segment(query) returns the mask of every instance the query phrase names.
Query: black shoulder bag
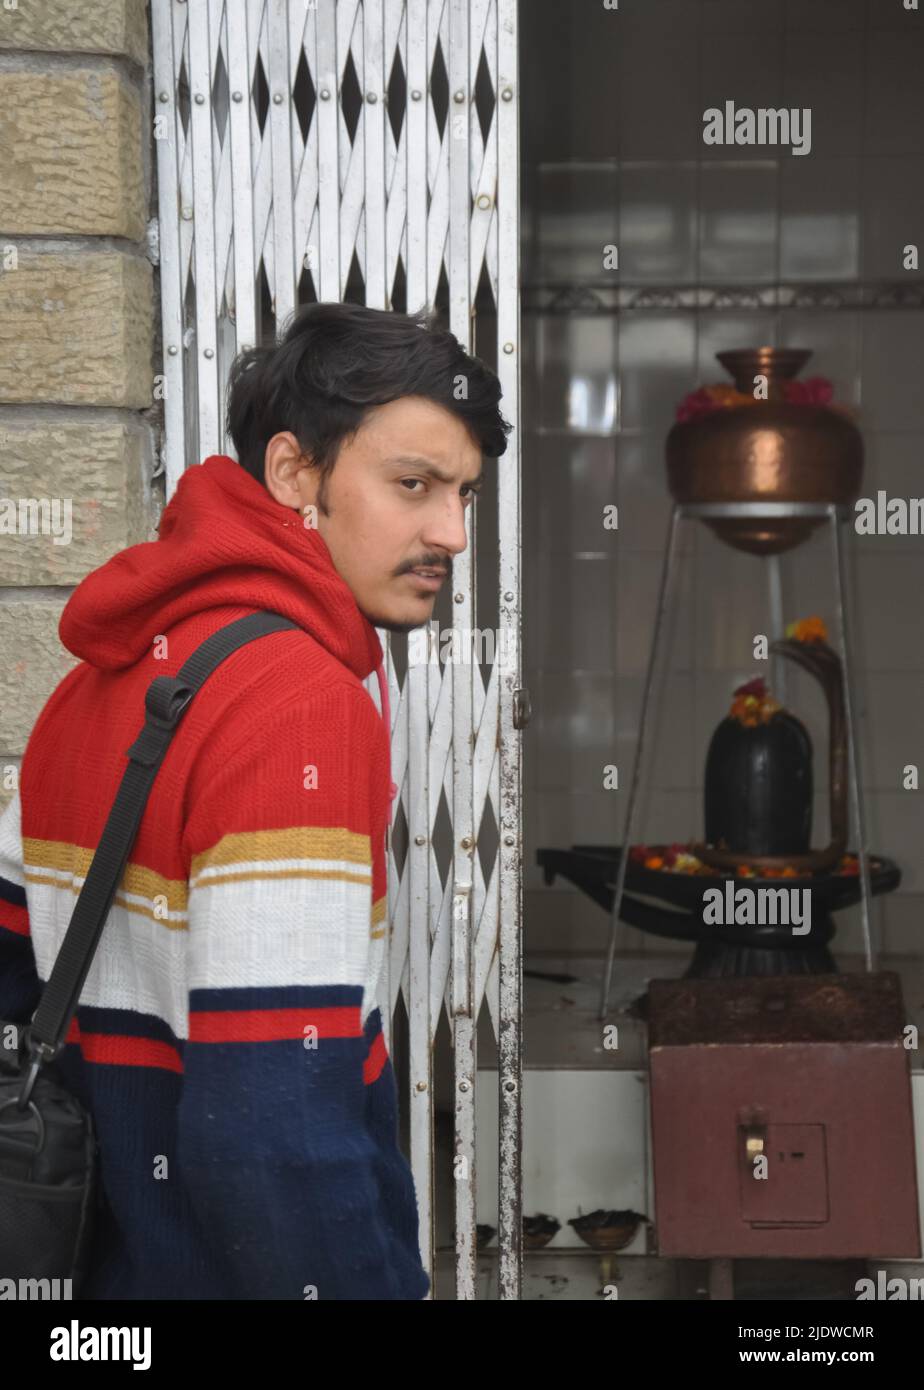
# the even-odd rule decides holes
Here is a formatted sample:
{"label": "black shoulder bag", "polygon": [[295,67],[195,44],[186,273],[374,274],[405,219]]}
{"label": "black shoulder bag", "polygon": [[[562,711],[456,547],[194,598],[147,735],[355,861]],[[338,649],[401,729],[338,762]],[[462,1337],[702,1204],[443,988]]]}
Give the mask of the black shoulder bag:
{"label": "black shoulder bag", "polygon": [[[214,633],[191,654],[176,677],[160,676],[152,680],[145,697],[145,725],[127,753],[129,761],[49,978],[30,1024],[21,1026],[0,1021],[0,1277],[21,1280],[71,1279],[71,1296],[76,1296],[89,1271],[96,1212],[102,1201],[98,1163],[98,1146],[90,1114],[63,1084],[52,1065],[64,1042],[156,775],[183,713],[203,683],[227,656],[255,638],[299,625],[277,613],[261,611],[238,619]],[[9,1036],[17,1040],[12,1048],[3,1045]]]}

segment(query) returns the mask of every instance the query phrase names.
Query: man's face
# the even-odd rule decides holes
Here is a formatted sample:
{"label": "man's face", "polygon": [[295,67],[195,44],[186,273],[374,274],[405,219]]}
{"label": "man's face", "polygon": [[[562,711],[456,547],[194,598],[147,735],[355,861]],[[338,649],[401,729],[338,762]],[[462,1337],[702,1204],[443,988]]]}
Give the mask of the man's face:
{"label": "man's face", "polygon": [[[355,436],[342,442],[335,466],[322,489],[317,471],[305,462],[294,434],[275,435],[266,448],[266,486],[276,500],[302,511],[309,503],[317,506],[317,527],[331,554],[334,567],[349,586],[360,610],[378,628],[405,633],[430,621],[437,593],[450,575],[452,557],[465,549],[467,543],[464,515],[480,480],[481,454],[463,423],[450,411],[424,397],[410,396],[374,408],[367,414]],[[420,569],[438,570],[436,578],[426,581],[413,572]]]}

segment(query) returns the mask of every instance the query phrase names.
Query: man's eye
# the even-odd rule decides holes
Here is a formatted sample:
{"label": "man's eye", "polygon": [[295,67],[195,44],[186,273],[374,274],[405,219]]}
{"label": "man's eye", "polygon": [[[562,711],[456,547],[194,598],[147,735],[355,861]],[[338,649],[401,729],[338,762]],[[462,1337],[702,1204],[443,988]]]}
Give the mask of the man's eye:
{"label": "man's eye", "polygon": [[410,478],[411,479],[404,479],[400,480],[402,485],[403,486],[409,483],[412,484],[417,484],[422,483],[422,480]]}

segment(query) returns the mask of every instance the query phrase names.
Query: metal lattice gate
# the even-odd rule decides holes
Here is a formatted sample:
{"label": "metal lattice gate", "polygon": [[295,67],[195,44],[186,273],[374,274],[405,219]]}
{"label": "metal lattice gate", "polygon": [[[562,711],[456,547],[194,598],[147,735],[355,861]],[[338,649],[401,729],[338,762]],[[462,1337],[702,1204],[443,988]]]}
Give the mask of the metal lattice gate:
{"label": "metal lattice gate", "polygon": [[[493,362],[502,383],[504,415],[519,425],[519,218],[517,0],[151,0],[164,366],[165,444],[163,460],[169,496],[186,463],[226,449],[221,408],[228,368],[236,352],[271,335],[305,299],[342,300],[357,282],[368,305],[391,309],[402,281],[408,310],[432,305],[445,289],[449,326],[464,347]],[[452,1031],[456,1296],[474,1298],[476,1027],[482,1001],[487,1005],[498,1050],[499,1155],[498,1225],[500,1297],[519,1298],[521,1263],[521,732],[522,727],[519,430],[515,427],[497,473],[497,513],[488,529],[493,592],[487,600],[474,570],[477,521],[468,509],[469,547],[453,561],[452,626],[463,637],[476,632],[476,611],[489,610],[501,643],[487,664],[433,659],[398,670],[392,637],[382,631],[393,714],[393,773],[400,790],[389,848],[389,913],[393,929],[388,998],[381,1001],[388,1048],[399,992],[408,1015],[411,1162],[418,1194],[422,1258],[432,1276],[434,1265],[434,1040],[443,1009]],[[449,826],[450,851],[439,858],[435,827],[440,815]],[[476,304],[495,341],[475,343]]]}

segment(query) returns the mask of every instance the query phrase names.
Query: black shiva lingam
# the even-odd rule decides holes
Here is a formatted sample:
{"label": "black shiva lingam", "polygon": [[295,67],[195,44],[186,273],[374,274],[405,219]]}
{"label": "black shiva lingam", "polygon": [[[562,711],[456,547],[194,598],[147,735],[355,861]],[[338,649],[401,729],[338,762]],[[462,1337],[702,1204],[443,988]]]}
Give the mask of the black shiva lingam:
{"label": "black shiva lingam", "polygon": [[[828,946],[835,933],[834,912],[861,901],[857,856],[847,853],[847,739],[842,668],[839,656],[819,634],[822,624],[813,618],[800,625],[809,635],[769,643],[769,651],[793,661],[818,679],[826,699],[829,721],[829,845],[811,849],[813,779],[811,738],[801,721],[771,698],[761,677],[737,688],[730,712],[718,725],[708,747],[704,783],[705,841],[686,844],[634,846],[630,850],[619,914],[622,921],[653,934],[695,943],[695,951],[684,977],[838,973]],[[573,845],[570,850],[540,849],[537,856],[548,884],[561,872],[611,914],[622,851],[620,846]],[[792,922],[773,913],[764,921],[727,912],[721,920],[706,915],[704,904],[720,896],[733,906],[740,887],[750,890],[739,896],[753,902],[762,888],[793,890],[811,904],[807,919],[796,934]],[[869,856],[870,887],[873,893],[893,891],[901,881],[900,869],[887,858]],[[642,899],[660,899],[664,907]]]}

